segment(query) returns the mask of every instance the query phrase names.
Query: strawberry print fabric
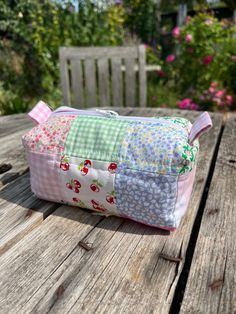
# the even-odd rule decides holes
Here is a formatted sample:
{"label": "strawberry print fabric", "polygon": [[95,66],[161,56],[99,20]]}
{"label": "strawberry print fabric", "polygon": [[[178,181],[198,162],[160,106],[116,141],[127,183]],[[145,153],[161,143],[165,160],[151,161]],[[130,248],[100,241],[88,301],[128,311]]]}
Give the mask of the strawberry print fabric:
{"label": "strawberry print fabric", "polygon": [[126,129],[129,123],[129,122],[122,120],[114,118],[107,118],[91,116],[78,116],[72,125],[66,142],[65,149],[65,154],[67,155],[99,160],[104,161],[111,161],[109,160],[117,161],[119,149],[125,135]]}
{"label": "strawberry print fabric", "polygon": [[59,154],[63,152],[66,139],[68,133],[70,129],[72,123],[76,116],[71,115],[69,116],[55,116],[44,122],[35,127],[24,136],[22,140],[25,147],[29,150],[42,153],[48,153]]}
{"label": "strawberry print fabric", "polygon": [[117,165],[115,162],[103,162],[95,160],[78,158],[74,157],[62,156],[59,168],[60,168],[60,179],[63,190],[64,199],[62,200],[66,203],[85,208],[91,209],[106,214],[104,215],[111,214],[119,215],[116,206],[116,196],[114,188],[114,182]]}
{"label": "strawberry print fabric", "polygon": [[138,121],[129,125],[127,129],[126,134],[119,153],[119,160],[122,168],[126,168],[163,174],[168,174],[177,175],[191,170],[194,165],[198,151],[198,143],[196,140],[193,145],[188,144],[188,135],[191,123],[184,119],[159,118],[153,122],[142,122]]}
{"label": "strawberry print fabric", "polygon": [[147,172],[143,172],[129,169],[125,169],[118,167],[115,182],[115,189],[117,197],[117,208],[122,215],[124,216],[151,226],[162,227],[173,229],[176,227],[176,222],[174,214],[175,205],[177,190],[177,176],[163,175]]}

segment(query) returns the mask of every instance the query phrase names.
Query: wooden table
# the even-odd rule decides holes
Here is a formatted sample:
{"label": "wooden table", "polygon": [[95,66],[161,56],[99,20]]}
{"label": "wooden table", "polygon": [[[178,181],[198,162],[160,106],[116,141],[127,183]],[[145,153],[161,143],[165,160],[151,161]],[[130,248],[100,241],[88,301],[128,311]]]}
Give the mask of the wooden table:
{"label": "wooden table", "polygon": [[[108,313],[235,313],[236,309],[236,274],[235,269],[236,255],[236,120],[233,116],[224,122],[221,114],[211,114],[215,126],[201,140],[201,149],[194,188],[188,212],[177,231],[171,234],[130,221],[114,217],[106,218],[92,214],[88,211],[40,200],[30,192],[29,175],[20,138],[32,125],[26,116],[22,114],[5,117],[0,117],[0,164],[11,164],[12,168],[0,175],[0,270],[0,313]],[[154,109],[136,109],[124,108],[116,110],[121,114],[150,116],[157,115],[187,116],[192,122],[199,114],[195,112]]]}

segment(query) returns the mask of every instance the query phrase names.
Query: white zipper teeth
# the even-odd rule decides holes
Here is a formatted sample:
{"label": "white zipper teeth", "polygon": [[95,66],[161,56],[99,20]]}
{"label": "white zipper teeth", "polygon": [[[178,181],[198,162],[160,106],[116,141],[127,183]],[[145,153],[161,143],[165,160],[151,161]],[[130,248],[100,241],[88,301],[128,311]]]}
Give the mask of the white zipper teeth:
{"label": "white zipper teeth", "polygon": [[70,111],[64,110],[53,111],[52,115],[72,115],[70,114],[92,116],[105,117],[109,118],[113,117],[126,120],[130,120],[147,121],[156,121],[156,119],[155,118],[131,116],[125,116],[119,115],[115,116],[113,115],[109,115],[109,111],[106,112],[108,113],[107,115],[101,112],[81,110],[71,108]]}

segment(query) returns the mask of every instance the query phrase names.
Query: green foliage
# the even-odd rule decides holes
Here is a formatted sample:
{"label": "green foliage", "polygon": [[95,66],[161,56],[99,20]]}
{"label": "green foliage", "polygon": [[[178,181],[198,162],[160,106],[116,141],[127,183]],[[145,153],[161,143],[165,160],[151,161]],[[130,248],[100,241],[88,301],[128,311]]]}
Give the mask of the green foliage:
{"label": "green foliage", "polygon": [[[33,0],[0,0],[0,34],[1,38],[0,45],[0,63],[1,71],[0,75],[1,89],[2,94],[5,94],[0,103],[0,112],[5,113],[23,111],[34,104],[35,100],[39,98],[50,99],[53,106],[58,106],[60,97],[59,83],[58,50],[60,46],[72,46],[117,45],[122,44],[124,33],[123,27],[124,17],[124,10],[122,6],[111,5],[102,10],[93,4],[93,2],[88,0],[80,1],[80,9],[77,13],[71,1],[64,1],[56,2],[48,0],[41,1]],[[9,105],[12,109],[7,110],[9,99],[11,99]]]}
{"label": "green foliage", "polygon": [[124,0],[123,5],[126,13],[125,24],[131,33],[132,34],[138,35],[142,42],[151,44],[157,40],[159,35],[157,31],[158,17],[158,7],[157,3],[153,1],[131,0]]}
{"label": "green foliage", "polygon": [[205,105],[207,109],[209,104],[202,100],[203,93],[209,88],[212,82],[217,82],[218,89],[224,89],[225,93],[232,95],[236,95],[235,75],[236,75],[236,63],[234,57],[236,50],[236,38],[235,36],[236,30],[235,26],[225,22],[220,22],[211,15],[204,13],[200,13],[187,21],[189,22],[179,30],[180,34],[175,34],[176,50],[176,56],[174,61],[164,63],[163,70],[168,78],[167,85],[173,82],[176,89],[182,98],[187,97],[193,98],[198,104]]}
{"label": "green foliage", "polygon": [[[180,45],[180,50],[177,61],[179,70],[177,74],[181,74],[178,79],[178,83],[181,89],[181,93],[191,88],[201,90],[207,86],[213,80],[221,80],[223,84],[226,84],[228,79],[228,68],[233,62],[230,58],[236,50],[236,40],[233,36],[236,31],[234,27],[226,27],[213,17],[202,13],[200,13],[189,21],[189,22],[181,31],[181,35],[182,39]],[[192,35],[192,40],[189,42],[186,41],[186,36]],[[212,56],[213,60],[208,62],[206,58],[208,56]],[[191,85],[189,85],[188,79],[191,72]]]}
{"label": "green foliage", "polygon": [[[162,10],[176,8],[181,1],[155,1],[127,0],[110,2],[106,1],[80,0],[77,12],[71,0],[46,0],[42,1],[34,0],[0,0],[0,91],[0,114],[7,114],[26,111],[41,97],[55,107],[61,104],[61,92],[59,85],[58,51],[60,46],[113,46],[127,44],[146,43],[147,53],[147,63],[161,66],[159,71],[148,74],[148,105],[153,106],[166,106],[175,107],[178,101],[186,97],[206,108],[216,108],[215,95],[207,92],[213,81],[217,83],[217,90],[224,90],[223,101],[227,95],[232,95],[236,101],[236,46],[235,27],[224,21],[220,22],[211,15],[201,12],[189,20],[187,24],[181,28],[180,35],[174,42],[176,58],[171,62],[166,62],[161,46],[160,15]],[[190,6],[198,2],[202,8],[205,1],[188,2]],[[224,1],[231,5],[235,1]],[[185,40],[190,35],[190,40]]]}

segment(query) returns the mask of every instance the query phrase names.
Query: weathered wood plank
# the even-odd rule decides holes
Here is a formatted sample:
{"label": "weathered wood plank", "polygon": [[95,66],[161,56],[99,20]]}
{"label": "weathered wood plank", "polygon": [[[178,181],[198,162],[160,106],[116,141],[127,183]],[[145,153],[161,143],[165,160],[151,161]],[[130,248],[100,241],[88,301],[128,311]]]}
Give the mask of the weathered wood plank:
{"label": "weathered wood plank", "polygon": [[70,106],[71,105],[70,92],[69,75],[68,70],[68,62],[65,49],[61,48],[59,50],[60,67],[60,71],[61,85],[63,93],[63,105],[68,106]]}
{"label": "weathered wood plank", "polygon": [[[125,47],[98,47],[60,48],[60,65],[62,86],[64,101],[67,105],[72,103],[71,96],[69,78],[68,70],[71,70],[72,89],[77,103],[79,91],[76,87],[77,85],[76,70],[74,70],[74,66],[79,60],[85,64],[85,90],[87,107],[96,106],[97,104],[97,86],[96,82],[98,76],[98,84],[100,96],[100,103],[102,106],[106,105],[110,105],[110,79],[108,63],[111,59],[112,67],[112,94],[113,106],[123,106],[125,103],[127,107],[137,105],[136,93],[139,89],[139,104],[142,106],[146,106],[146,51],[144,45],[139,46]],[[123,71],[126,76],[126,101],[124,101],[124,96],[122,92],[123,88]],[[98,74],[97,76],[95,64],[98,59]],[[139,88],[137,87],[136,76],[139,76]],[[122,67],[121,60],[126,60],[125,66]],[[67,65],[70,61],[70,67]]]}
{"label": "weathered wood plank", "polygon": [[121,59],[119,58],[113,58],[111,61],[112,81],[112,105],[115,106],[123,106],[124,99],[123,90],[123,79],[121,69]]}
{"label": "weathered wood plank", "polygon": [[17,179],[0,190],[0,255],[4,253],[27,234],[36,227],[55,209],[60,205],[40,200],[35,196],[34,196],[30,189],[29,174],[26,174]]}
{"label": "weathered wood plank", "polygon": [[71,71],[72,83],[73,103],[73,107],[80,108],[84,106],[84,97],[83,78],[83,74],[81,60],[71,60]]}
{"label": "weathered wood plank", "polygon": [[107,55],[108,56],[112,58],[113,57],[126,58],[124,57],[131,56],[137,59],[138,55],[138,50],[136,46],[130,46],[122,47],[124,46],[116,47],[61,47],[60,50],[64,58],[70,59],[77,58],[83,59],[92,58],[92,59],[97,58],[102,58]]}
{"label": "weathered wood plank", "polygon": [[125,90],[126,106],[130,106],[132,107],[136,105],[136,75],[134,71],[134,68],[135,60],[130,58],[131,59],[126,58],[125,61],[126,70],[125,77]]}
{"label": "weathered wood plank", "polygon": [[21,139],[22,137],[29,129],[23,129],[6,136],[0,138],[0,148],[1,146],[0,155],[0,164],[4,164],[11,165],[11,168],[6,172],[0,173],[0,186],[1,186],[13,180],[17,177],[25,172],[28,168],[24,150]]}
{"label": "weathered wood plank", "polygon": [[0,138],[14,133],[15,132],[16,132],[27,129],[33,126],[34,125],[31,119],[28,118],[26,114],[12,114],[14,115],[0,116]]}
{"label": "weathered wood plank", "polygon": [[[4,313],[13,310],[23,312],[75,312],[92,313],[96,311],[100,313],[165,313],[169,311],[175,289],[184,261],[187,247],[195,217],[198,209],[210,164],[221,126],[222,120],[221,115],[213,115],[214,128],[201,140],[201,149],[195,186],[188,213],[178,230],[168,237],[158,234],[159,230],[146,227],[127,220],[112,217],[104,219],[98,224],[100,218],[77,209],[61,207],[45,220],[40,226],[5,253],[0,260],[0,271],[3,275],[2,279],[0,299]],[[150,116],[155,115],[155,110],[138,110],[134,108],[126,111],[134,115],[140,114]],[[92,245],[92,250],[86,250],[76,245],[82,240]],[[181,259],[178,263],[164,259],[163,255]],[[198,113],[180,112],[192,119]],[[168,111],[158,111],[158,115],[166,115]],[[179,115],[172,111],[173,116]]]}
{"label": "weathered wood plank", "polygon": [[235,117],[228,120],[225,127],[220,145],[214,172],[210,187],[197,242],[190,270],[187,284],[180,313],[235,313],[236,309],[236,277],[235,273],[236,253],[236,231],[235,227],[236,223],[236,187],[235,183],[236,171],[236,147],[234,144],[236,141],[236,122]]}
{"label": "weathered wood plank", "polygon": [[103,106],[110,105],[110,98],[109,79],[109,62],[108,58],[101,58],[97,60],[98,70],[98,83],[99,91],[100,105]]}
{"label": "weathered wood plank", "polygon": [[97,91],[96,84],[95,60],[91,59],[87,59],[84,61],[85,81],[85,87],[86,99],[86,103],[87,107],[97,106],[97,99],[96,95]]}
{"label": "weathered wood plank", "polygon": [[[26,313],[26,304],[37,291],[40,287],[68,257],[75,249],[79,250],[82,257],[87,251],[77,245],[94,227],[103,217],[92,215],[77,208],[62,206],[52,215],[47,218],[42,224],[0,257],[0,280],[1,292],[0,297],[1,313]],[[60,290],[57,294],[60,295]]]}
{"label": "weathered wood plank", "polygon": [[[72,253],[67,259],[50,278],[51,285],[47,280],[29,301],[24,308],[28,311],[35,311],[36,309],[41,312],[46,312],[50,310],[55,313],[63,311],[67,312],[71,310],[78,297],[83,298],[84,302],[77,307],[77,312],[84,311],[91,306],[90,314],[94,312],[94,305],[87,303],[87,298],[97,281],[106,274],[110,276],[112,271],[114,273],[111,278],[115,275],[119,276],[123,265],[127,262],[140,241],[140,236],[134,237],[133,232],[142,234],[147,229],[143,226],[129,221],[122,223],[122,219],[113,217],[104,220],[85,237],[83,241],[89,243],[92,249],[81,256],[81,248],[74,249]],[[59,287],[63,287],[63,293],[58,299],[56,296]],[[103,294],[99,294],[97,302],[101,298]],[[108,285],[112,284],[111,280]],[[105,292],[106,286],[103,287]]]}
{"label": "weathered wood plank", "polygon": [[141,107],[145,107],[146,106],[147,98],[147,91],[146,87],[147,83],[146,78],[146,67],[145,69],[146,61],[146,54],[145,47],[146,46],[143,45],[139,46],[139,60],[138,58],[139,64],[139,104]]}

